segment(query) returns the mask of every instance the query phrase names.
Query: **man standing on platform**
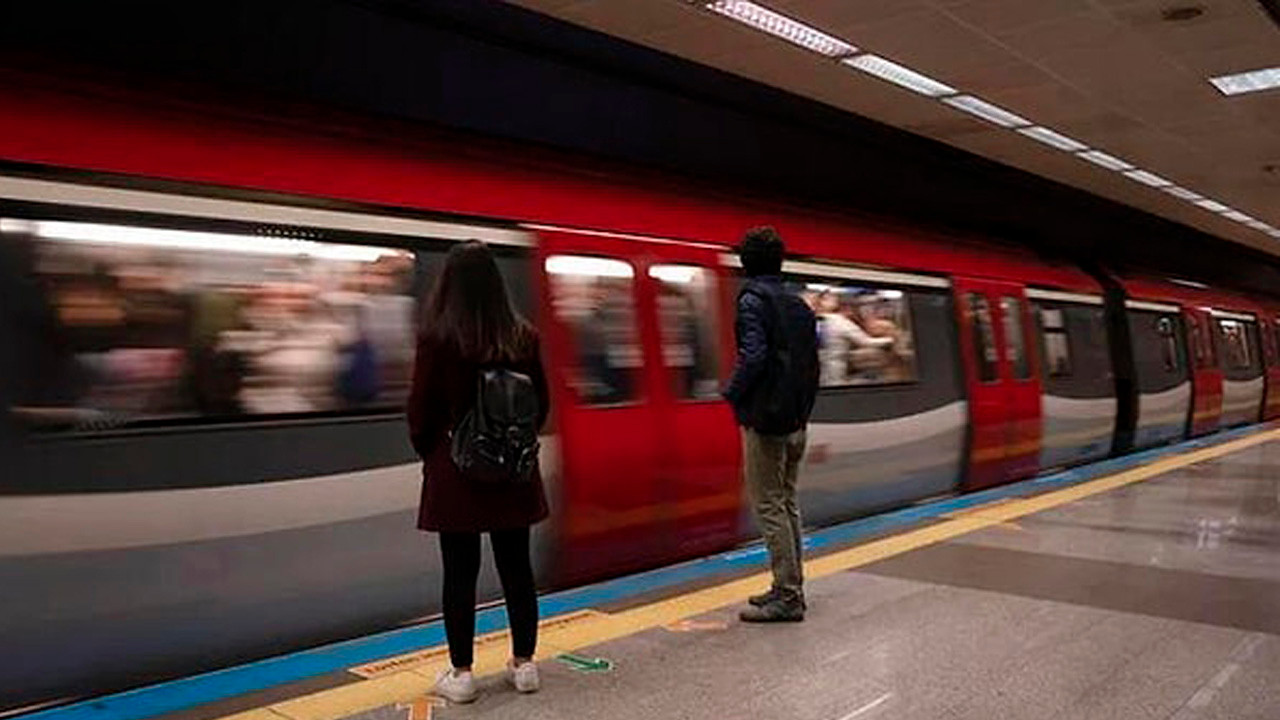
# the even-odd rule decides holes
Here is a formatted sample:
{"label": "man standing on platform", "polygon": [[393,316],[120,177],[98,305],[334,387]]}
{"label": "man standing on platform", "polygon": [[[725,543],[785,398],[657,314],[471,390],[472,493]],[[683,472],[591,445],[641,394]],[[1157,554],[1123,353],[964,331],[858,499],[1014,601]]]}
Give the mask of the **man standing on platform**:
{"label": "man standing on platform", "polygon": [[737,353],[734,372],[725,393],[742,428],[746,485],[769,553],[774,583],[767,593],[750,598],[751,606],[740,614],[743,622],[802,621],[804,614],[801,526],[795,481],[806,444],[806,427],[817,393],[819,374],[815,315],[805,302],[785,289],[780,276],[785,244],[772,227],[750,229],[737,249],[746,278],[737,297],[736,337]]}

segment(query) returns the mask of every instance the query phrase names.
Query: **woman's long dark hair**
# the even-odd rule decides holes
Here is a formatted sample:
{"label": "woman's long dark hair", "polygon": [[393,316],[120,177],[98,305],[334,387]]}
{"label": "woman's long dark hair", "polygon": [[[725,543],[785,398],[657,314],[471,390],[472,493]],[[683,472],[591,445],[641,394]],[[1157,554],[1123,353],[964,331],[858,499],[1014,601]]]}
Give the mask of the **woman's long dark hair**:
{"label": "woman's long dark hair", "polygon": [[506,286],[489,247],[480,241],[468,241],[451,248],[427,301],[422,317],[424,335],[456,347],[463,358],[480,362],[514,361],[526,352],[532,328],[512,307]]}

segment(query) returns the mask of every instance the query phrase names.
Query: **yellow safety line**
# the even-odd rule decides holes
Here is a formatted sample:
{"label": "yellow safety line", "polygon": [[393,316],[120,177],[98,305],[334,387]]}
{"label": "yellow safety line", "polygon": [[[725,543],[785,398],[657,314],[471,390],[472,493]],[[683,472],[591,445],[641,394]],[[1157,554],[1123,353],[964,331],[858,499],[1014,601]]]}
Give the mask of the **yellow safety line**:
{"label": "yellow safety line", "polygon": [[[1165,458],[1130,470],[1029,498],[997,500],[966,512],[954,514],[942,522],[821,556],[805,562],[806,578],[815,579],[852,569],[1081,499],[1280,438],[1280,428],[1272,428],[1247,437]],[[572,622],[558,622],[553,617],[539,636],[539,657],[546,658],[662,626],[740,602],[767,587],[772,577],[767,573],[761,573],[612,614],[595,612],[581,615]],[[431,659],[405,669],[225,717],[220,720],[332,720],[389,704],[407,702],[430,692],[436,674],[447,665],[447,657],[428,652]],[[473,669],[478,677],[503,671],[508,651],[505,643],[489,642],[477,646]]]}

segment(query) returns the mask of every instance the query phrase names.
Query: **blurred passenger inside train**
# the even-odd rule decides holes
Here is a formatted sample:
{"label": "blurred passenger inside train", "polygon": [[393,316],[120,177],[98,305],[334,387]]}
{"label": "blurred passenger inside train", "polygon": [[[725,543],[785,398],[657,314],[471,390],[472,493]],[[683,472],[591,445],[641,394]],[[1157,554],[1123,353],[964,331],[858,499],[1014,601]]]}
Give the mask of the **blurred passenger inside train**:
{"label": "blurred passenger inside train", "polygon": [[30,306],[37,294],[47,311],[48,334],[69,354],[64,367],[45,379],[60,405],[61,426],[93,428],[139,420],[311,412],[398,405],[407,396],[412,349],[414,304],[406,282],[414,263],[413,253],[385,248],[333,244],[273,236],[242,235],[139,226],[0,218],[0,234],[12,267],[27,266],[26,299],[14,299]]}
{"label": "blurred passenger inside train", "polygon": [[59,318],[48,282],[37,271],[37,251],[34,237],[7,222],[0,227],[0,379],[0,443],[13,439],[20,433],[32,428],[71,425],[79,419],[72,406],[81,381],[68,335]]}
{"label": "blurred passenger inside train", "polygon": [[[367,304],[365,316],[366,328],[378,366],[382,394],[408,387],[413,363],[413,345],[404,341],[414,336],[413,324],[416,311],[416,302],[409,291],[414,262],[408,254],[398,253],[381,257],[369,266],[365,275]],[[399,397],[389,398],[398,402]]]}
{"label": "blurred passenger inside train", "polygon": [[[880,290],[863,293],[859,298],[855,319],[871,338],[892,340],[887,346],[873,349],[874,357],[871,362],[875,369],[874,380],[883,383],[894,383],[915,380],[914,349],[911,334],[908,330],[909,324],[909,314],[906,301],[899,290]],[[855,350],[855,368],[859,351]],[[860,378],[868,378],[864,373]]]}
{"label": "blurred passenger inside train", "polygon": [[548,517],[548,508],[536,460],[525,477],[497,482],[458,467],[459,437],[467,437],[472,418],[484,414],[491,402],[478,403],[489,381],[480,368],[509,370],[522,376],[536,404],[535,430],[545,423],[550,404],[537,331],[514,308],[491,251],[485,244],[473,241],[452,247],[426,303],[407,411],[412,444],[424,463],[424,478],[418,528],[438,533],[444,570],[442,606],[452,668],[439,676],[435,691],[454,702],[469,702],[477,698],[472,670],[477,580],[481,561],[481,533],[488,533],[504,594],[512,639],[512,657],[507,671],[518,692],[535,692],[539,685],[537,669],[532,660],[536,648],[538,612],[530,550],[530,527]]}
{"label": "blurred passenger inside train", "polygon": [[552,284],[554,307],[558,317],[573,326],[576,343],[577,363],[571,374],[570,381],[579,397],[587,404],[606,405],[626,402],[633,399],[637,372],[641,364],[640,352],[633,333],[633,309],[629,282],[616,277],[594,274],[587,268],[580,270],[571,267],[568,272],[557,275],[557,282]]}
{"label": "blurred passenger inside train", "polygon": [[695,302],[689,293],[673,283],[662,283],[659,295],[660,326],[663,334],[662,343],[665,365],[673,370],[673,393],[675,397],[684,399],[714,397],[719,383],[715,367],[714,349],[706,347],[702,339],[715,337],[708,331],[701,328]]}
{"label": "blurred passenger inside train", "polygon": [[822,386],[834,386],[855,384],[855,379],[866,381],[875,381],[881,365],[885,359],[885,351],[894,344],[894,336],[874,336],[863,327],[854,293],[847,291],[839,292],[827,288],[819,295],[818,304],[822,324],[820,353],[822,370],[821,381]]}
{"label": "blurred passenger inside train", "polygon": [[250,328],[240,347],[248,356],[248,373],[241,394],[241,404],[251,413],[296,413],[330,409],[337,406],[336,389],[338,373],[338,356],[345,329],[332,308],[323,301],[314,285],[295,278],[282,278],[271,281],[247,312]]}

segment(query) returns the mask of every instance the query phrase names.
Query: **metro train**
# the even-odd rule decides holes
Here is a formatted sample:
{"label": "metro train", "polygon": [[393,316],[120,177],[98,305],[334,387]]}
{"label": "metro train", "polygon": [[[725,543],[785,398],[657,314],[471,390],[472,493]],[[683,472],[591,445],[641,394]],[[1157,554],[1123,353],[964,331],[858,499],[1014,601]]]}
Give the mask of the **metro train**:
{"label": "metro train", "polygon": [[[414,529],[421,477],[402,419],[404,368],[413,346],[414,305],[450,243],[476,237],[494,246],[518,307],[541,328],[554,404],[541,458],[554,514],[535,534],[541,587],[565,587],[732,548],[755,535],[741,494],[739,430],[717,391],[733,362],[732,313],[738,273],[730,247],[748,226],[773,224],[789,243],[785,279],[819,311],[824,373],[799,487],[806,524],[826,525],[950,493],[964,492],[1280,415],[1280,301],[1169,279],[1086,270],[997,244],[723,194],[667,180],[593,171],[448,143],[405,142],[169,113],[85,99],[30,96],[0,108],[0,221],[6,389],[0,510],[0,648],[22,661],[0,663],[0,709],[11,709],[173,677],[420,620],[436,612],[439,565],[433,537]],[[380,354],[377,392],[350,378],[361,341]],[[483,599],[496,598],[496,579],[485,575]]]}

